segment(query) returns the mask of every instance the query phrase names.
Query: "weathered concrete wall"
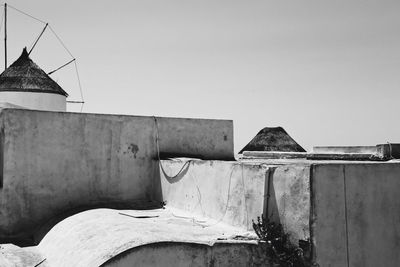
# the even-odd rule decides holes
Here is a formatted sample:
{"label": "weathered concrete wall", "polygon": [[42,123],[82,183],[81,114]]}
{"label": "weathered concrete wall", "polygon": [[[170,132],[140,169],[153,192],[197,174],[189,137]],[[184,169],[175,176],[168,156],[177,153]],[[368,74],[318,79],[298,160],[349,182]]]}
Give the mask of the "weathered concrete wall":
{"label": "weathered concrete wall", "polygon": [[154,124],[152,118],[116,116],[88,115],[17,110],[3,110],[1,116],[4,135],[3,187],[0,191],[0,237],[23,235],[28,233],[41,224],[61,213],[78,208],[100,205],[111,205],[119,203],[131,204],[160,199],[156,194],[157,163],[152,160],[156,152],[154,141]]}
{"label": "weathered concrete wall", "polygon": [[400,242],[400,199],[398,195],[400,191],[400,163],[384,163],[382,164],[341,164],[319,165],[314,166],[312,174],[313,188],[313,231],[315,243],[315,254],[317,262],[322,266],[398,266],[400,259]]}
{"label": "weathered concrete wall", "polygon": [[[161,202],[156,145],[157,128],[153,117],[122,116],[47,112],[12,109],[3,109],[0,116],[1,124],[3,160],[2,185],[0,192],[0,241],[9,238],[26,238],[33,233],[36,227],[64,212],[101,206],[110,207],[128,207],[149,206],[148,202]],[[171,152],[184,154],[195,151],[205,157],[216,157],[212,152],[212,148],[218,148],[218,156],[227,157],[233,154],[232,140],[233,136],[232,121],[221,121],[221,127],[218,127],[218,120],[184,120],[157,117],[160,142],[160,152],[169,153],[169,143],[185,144]],[[182,125],[179,131],[174,131],[176,124]]]}
{"label": "weathered concrete wall", "polygon": [[190,266],[194,267],[237,266],[262,266],[266,267],[270,266],[264,250],[260,247],[254,244],[217,243],[212,246],[186,243],[157,243],[149,245],[143,246],[128,251],[122,255],[114,258],[101,266],[104,267],[117,267],[148,266],[158,267],[170,266],[183,267]]}
{"label": "weathered concrete wall", "polygon": [[381,165],[365,165],[361,168],[356,165],[351,165],[345,166],[344,178],[346,187],[345,196],[347,203],[347,222],[349,257],[349,266],[399,266],[400,260],[400,200],[399,196],[400,188],[400,164],[383,164]]}
{"label": "weathered concrete wall", "polygon": [[269,192],[266,194],[270,196],[269,200],[268,211],[269,217],[273,217],[275,221],[279,222],[285,227],[285,231],[289,234],[292,241],[297,244],[298,240],[307,240],[310,236],[309,222],[310,210],[310,167],[307,165],[288,165],[284,166],[278,166],[271,171],[270,176],[270,181],[266,183],[269,184]]}
{"label": "weathered concrete wall", "polygon": [[194,214],[201,215],[236,226],[252,229],[252,221],[262,214],[268,214],[275,221],[281,223],[294,240],[309,238],[309,219],[310,209],[309,166],[301,166],[293,165],[281,166],[252,163],[238,162],[208,161],[195,161],[163,160],[162,166],[165,171],[160,170],[163,199],[167,204]]}
{"label": "weathered concrete wall", "polygon": [[165,172],[160,169],[162,193],[164,201],[169,205],[189,212],[190,213],[212,218],[220,222],[224,222],[234,226],[244,227],[248,229],[252,229],[252,219],[255,219],[263,213],[264,203],[265,178],[268,168],[267,166],[225,161],[196,161],[176,160],[163,160],[161,163]]}
{"label": "weathered concrete wall", "polygon": [[162,155],[176,157],[196,157],[208,160],[234,160],[233,127],[233,122],[230,120],[190,119],[182,118],[157,118],[157,123],[159,132],[160,146],[160,151]]}
{"label": "weathered concrete wall", "polygon": [[322,266],[347,266],[346,224],[345,215],[344,192],[343,165],[318,165],[312,166],[312,219],[311,231],[312,231],[316,262]]}

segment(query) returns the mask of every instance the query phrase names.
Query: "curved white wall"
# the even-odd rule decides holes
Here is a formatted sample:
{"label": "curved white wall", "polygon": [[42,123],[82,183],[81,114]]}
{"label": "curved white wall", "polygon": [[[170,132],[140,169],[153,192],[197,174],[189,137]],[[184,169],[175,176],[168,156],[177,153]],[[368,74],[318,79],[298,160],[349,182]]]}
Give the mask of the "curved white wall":
{"label": "curved white wall", "polygon": [[30,109],[40,110],[57,111],[66,111],[66,96],[58,94],[47,93],[25,92],[2,91],[0,94],[0,102],[7,102],[16,105],[24,107]]}

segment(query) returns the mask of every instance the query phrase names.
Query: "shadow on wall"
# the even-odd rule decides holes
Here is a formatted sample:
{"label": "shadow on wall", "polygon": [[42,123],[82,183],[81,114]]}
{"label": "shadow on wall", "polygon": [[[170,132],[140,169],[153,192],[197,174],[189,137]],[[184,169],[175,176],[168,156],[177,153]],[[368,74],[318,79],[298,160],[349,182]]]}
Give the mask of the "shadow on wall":
{"label": "shadow on wall", "polygon": [[275,192],[274,183],[274,175],[276,168],[274,167],[270,167],[266,173],[266,176],[265,187],[263,216],[266,216],[269,220],[274,222],[277,224],[281,224],[280,216],[277,203],[277,197]]}
{"label": "shadow on wall", "polygon": [[[190,167],[190,162],[191,164],[192,160],[188,160],[183,164],[181,169],[175,175],[171,176],[169,176],[163,167],[163,165],[161,164],[159,164],[160,168],[159,168],[162,172],[164,178],[171,184],[179,182],[182,178],[184,178],[188,171]],[[160,184],[161,182],[161,175],[160,177]]]}

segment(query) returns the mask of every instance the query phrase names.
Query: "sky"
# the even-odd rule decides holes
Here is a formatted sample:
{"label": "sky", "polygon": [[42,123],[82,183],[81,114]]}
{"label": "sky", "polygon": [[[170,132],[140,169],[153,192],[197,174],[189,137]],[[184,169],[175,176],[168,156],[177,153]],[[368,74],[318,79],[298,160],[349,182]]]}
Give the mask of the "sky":
{"label": "sky", "polygon": [[[282,126],[305,150],[311,150],[313,146],[372,145],[389,142],[400,142],[399,106],[400,90],[400,1],[348,1],[299,0],[293,1],[181,0],[111,1],[95,0],[79,1],[9,0],[8,4],[49,23],[77,61],[85,104],[82,112],[153,116],[231,119],[234,123],[235,151],[239,151],[264,127]],[[24,46],[30,47],[45,25],[8,8],[7,30],[8,40],[8,65],[17,59]],[[50,30],[46,30],[31,54],[31,58],[46,71],[54,70],[71,59]],[[80,100],[80,92],[73,63],[51,75],[70,95],[68,100]],[[0,43],[0,66],[4,66],[4,44]],[[79,111],[80,105],[68,103],[68,111]],[[5,34],[2,26],[0,35]]]}

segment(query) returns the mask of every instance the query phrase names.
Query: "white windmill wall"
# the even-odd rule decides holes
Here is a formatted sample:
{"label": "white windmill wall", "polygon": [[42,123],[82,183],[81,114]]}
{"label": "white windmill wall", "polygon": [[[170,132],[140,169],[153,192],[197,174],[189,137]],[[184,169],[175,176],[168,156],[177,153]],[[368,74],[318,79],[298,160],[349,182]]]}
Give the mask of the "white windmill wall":
{"label": "white windmill wall", "polygon": [[24,107],[30,109],[52,111],[66,111],[66,97],[60,94],[31,92],[26,92],[4,91],[0,91],[0,102],[7,102],[16,105]]}

